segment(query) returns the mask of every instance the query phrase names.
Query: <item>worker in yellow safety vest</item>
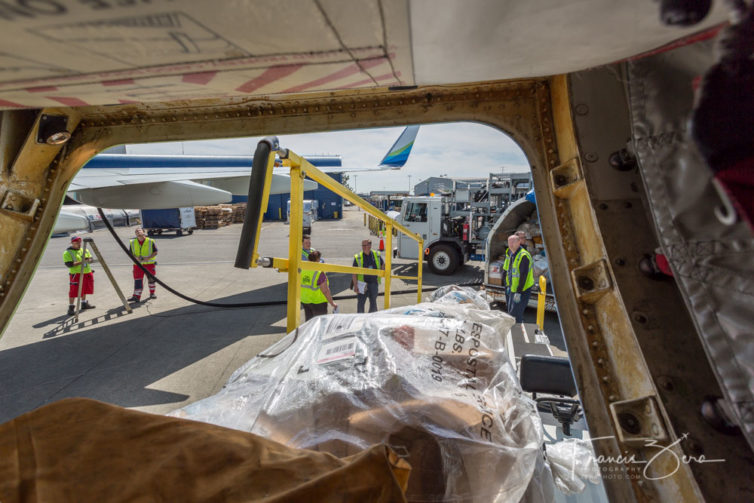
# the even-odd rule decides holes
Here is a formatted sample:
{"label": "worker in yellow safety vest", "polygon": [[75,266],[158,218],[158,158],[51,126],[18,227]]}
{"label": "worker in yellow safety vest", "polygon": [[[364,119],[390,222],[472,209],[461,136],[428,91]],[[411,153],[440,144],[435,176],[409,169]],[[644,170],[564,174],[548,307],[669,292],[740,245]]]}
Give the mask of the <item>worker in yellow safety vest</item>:
{"label": "worker in yellow safety vest", "polygon": [[[158,252],[156,244],[154,240],[146,236],[143,228],[135,228],[135,234],[136,238],[130,241],[130,250],[132,254],[140,264],[153,275],[148,277],[148,282],[150,294],[149,299],[156,299],[155,291],[156,287],[154,276],[156,273],[156,256]],[[134,282],[134,294],[127,300],[130,302],[139,302],[143,289],[143,278],[145,274],[144,270],[134,263],[132,271]]]}
{"label": "worker in yellow safety vest", "polygon": [[534,283],[532,260],[530,253],[521,245],[521,239],[515,235],[508,236],[508,243],[509,253],[506,254],[505,262],[503,267],[505,271],[505,282],[508,301],[507,309],[508,313],[515,318],[517,323],[523,323],[523,314],[531,295],[531,289]]}
{"label": "worker in yellow safety vest", "polygon": [[[367,298],[370,302],[369,312],[377,312],[377,298],[381,277],[374,275],[353,274],[352,279],[352,286],[357,295],[357,312],[363,314]],[[373,251],[371,240],[367,239],[362,241],[362,251],[354,255],[353,267],[366,268],[381,270],[385,268],[384,263],[381,259],[379,252]]]}
{"label": "worker in yellow safety vest", "polygon": [[[301,301],[305,314],[305,320],[307,321],[316,316],[327,314],[327,307],[328,303],[332,305],[334,312],[338,306],[333,300],[331,292],[329,288],[329,281],[325,273],[321,271],[303,270],[301,273]],[[320,262],[321,255],[319,251],[313,250],[308,254],[308,260],[312,262]]]}
{"label": "worker in yellow safety vest", "polygon": [[[506,247],[504,255],[505,258],[503,266],[503,284],[505,288],[505,301],[506,311],[510,307],[511,303],[510,294],[510,286],[508,278],[508,273],[510,262],[511,251],[509,247]],[[519,236],[518,231],[513,235]]]}
{"label": "worker in yellow safety vest", "polygon": [[83,282],[80,289],[82,302],[81,309],[91,309],[95,307],[86,300],[86,296],[93,293],[93,272],[89,265],[93,260],[89,250],[86,250],[86,256],[83,255],[82,240],[81,236],[72,236],[70,247],[65,250],[63,254],[63,259],[64,263],[69,269],[69,307],[67,313],[69,316],[75,314],[75,308],[74,303],[79,294],[79,281]]}
{"label": "worker in yellow safety vest", "polygon": [[309,234],[304,234],[302,237],[302,260],[308,260],[309,254],[315,250],[311,246],[311,239]]}

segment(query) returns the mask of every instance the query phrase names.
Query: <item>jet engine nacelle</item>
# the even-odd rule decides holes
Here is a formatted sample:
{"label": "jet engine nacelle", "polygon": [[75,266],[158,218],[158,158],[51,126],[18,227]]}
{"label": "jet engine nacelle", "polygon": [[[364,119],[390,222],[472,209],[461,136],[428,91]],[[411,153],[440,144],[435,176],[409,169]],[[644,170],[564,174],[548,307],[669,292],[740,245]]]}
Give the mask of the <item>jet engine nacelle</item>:
{"label": "jet engine nacelle", "polygon": [[74,199],[85,204],[105,208],[126,209],[130,208],[149,209],[162,209],[193,206],[212,205],[231,202],[232,194],[227,191],[190,181],[169,181],[144,184],[136,184],[78,190],[74,193]]}

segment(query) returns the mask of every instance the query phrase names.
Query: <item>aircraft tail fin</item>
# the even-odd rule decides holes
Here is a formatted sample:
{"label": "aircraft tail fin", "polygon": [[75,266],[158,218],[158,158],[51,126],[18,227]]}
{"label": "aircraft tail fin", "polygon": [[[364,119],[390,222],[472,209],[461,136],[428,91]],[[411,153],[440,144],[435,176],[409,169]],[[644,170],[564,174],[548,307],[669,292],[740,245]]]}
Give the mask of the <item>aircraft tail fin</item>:
{"label": "aircraft tail fin", "polygon": [[387,153],[380,163],[380,168],[387,169],[400,169],[407,161],[420,126],[407,126]]}

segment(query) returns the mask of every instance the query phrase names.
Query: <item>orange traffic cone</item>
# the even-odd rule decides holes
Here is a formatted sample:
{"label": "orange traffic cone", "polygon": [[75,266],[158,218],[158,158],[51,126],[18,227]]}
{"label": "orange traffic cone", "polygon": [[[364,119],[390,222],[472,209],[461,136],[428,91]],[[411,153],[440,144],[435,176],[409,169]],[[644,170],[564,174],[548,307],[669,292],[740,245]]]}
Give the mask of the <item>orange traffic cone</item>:
{"label": "orange traffic cone", "polygon": [[383,240],[384,233],[382,233],[380,234],[379,251],[383,251],[385,250],[384,239]]}

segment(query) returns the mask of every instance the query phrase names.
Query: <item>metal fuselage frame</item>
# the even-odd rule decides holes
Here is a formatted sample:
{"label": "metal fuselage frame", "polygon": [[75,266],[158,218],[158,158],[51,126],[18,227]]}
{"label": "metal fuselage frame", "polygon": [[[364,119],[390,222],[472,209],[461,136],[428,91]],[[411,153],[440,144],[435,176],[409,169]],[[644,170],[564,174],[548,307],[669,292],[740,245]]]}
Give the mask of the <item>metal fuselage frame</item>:
{"label": "metal fuselage frame", "polygon": [[[634,456],[638,459],[652,459],[658,451],[626,435],[618,414],[636,413],[650,440],[655,438],[675,455],[656,459],[650,471],[669,475],[655,479],[611,478],[604,483],[612,501],[695,501],[728,477],[739,480],[747,475],[734,464],[706,464],[695,470],[688,464],[675,464],[685,452],[672,443],[685,431],[703,430],[697,412],[688,404],[701,402],[694,389],[685,389],[684,400],[672,400],[659,393],[655,380],[663,374],[656,369],[674,362],[680,382],[708,366],[707,360],[690,361],[682,354],[647,352],[640,341],[642,319],[631,313],[639,301],[684,312],[682,300],[677,296],[654,298],[651,289],[623,287],[635,278],[616,274],[613,268],[637,261],[639,250],[619,239],[623,224],[635,234],[654,235],[648,218],[636,219],[640,201],[629,210],[615,210],[606,226],[598,215],[590,180],[642,184],[637,174],[622,175],[610,170],[594,171],[597,161],[586,152],[583,157],[573,119],[584,112],[571,102],[568,76],[393,90],[384,88],[250,98],[237,98],[3,112],[0,133],[1,178],[0,183],[0,326],[4,329],[19,302],[44,251],[67,188],[79,168],[96,153],[117,144],[238,137],[461,121],[481,122],[505,132],[523,149],[531,166],[540,217],[563,331],[592,437],[606,437],[594,445],[598,454],[605,457]],[[66,116],[73,138],[61,147],[37,142],[37,131],[42,114]],[[295,264],[300,257],[300,235],[292,233],[290,255]],[[713,441],[701,434],[696,437],[699,448],[708,453],[715,449]],[[335,271],[331,265],[305,264],[306,268]],[[605,242],[622,243],[610,257]],[[581,158],[595,162],[586,170]],[[726,491],[733,497],[736,484],[731,485]],[[300,215],[292,215],[292,222],[300,222]],[[619,176],[634,176],[631,182]]]}

